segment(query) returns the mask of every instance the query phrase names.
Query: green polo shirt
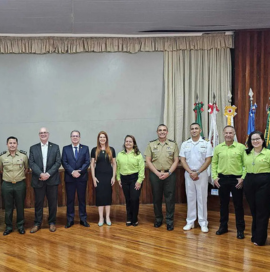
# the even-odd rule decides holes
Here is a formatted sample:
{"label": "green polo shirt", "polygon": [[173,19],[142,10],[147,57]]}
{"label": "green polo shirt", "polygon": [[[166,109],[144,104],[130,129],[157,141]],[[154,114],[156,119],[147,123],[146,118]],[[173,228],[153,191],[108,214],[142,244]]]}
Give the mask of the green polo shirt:
{"label": "green polo shirt", "polygon": [[130,175],[136,173],[138,173],[138,178],[137,182],[142,183],[145,177],[144,172],[145,174],[145,163],[143,158],[141,154],[137,155],[135,154],[133,149],[130,153],[126,153],[124,149],[123,151],[119,152],[116,159],[117,163],[117,180],[120,180],[120,175]]}
{"label": "green polo shirt", "polygon": [[270,150],[263,148],[261,152],[257,155],[254,154],[254,149],[252,149],[250,153],[247,155],[245,151],[244,158],[245,174],[248,173],[252,173],[256,174],[261,173],[270,173]]}
{"label": "green polo shirt", "polygon": [[212,160],[211,168],[212,172],[212,177],[214,180],[218,178],[218,174],[229,175],[241,175],[243,179],[244,170],[243,168],[244,164],[244,160],[245,146],[242,144],[237,142],[233,142],[233,144],[229,146],[224,142],[216,146],[214,150],[214,154]]}

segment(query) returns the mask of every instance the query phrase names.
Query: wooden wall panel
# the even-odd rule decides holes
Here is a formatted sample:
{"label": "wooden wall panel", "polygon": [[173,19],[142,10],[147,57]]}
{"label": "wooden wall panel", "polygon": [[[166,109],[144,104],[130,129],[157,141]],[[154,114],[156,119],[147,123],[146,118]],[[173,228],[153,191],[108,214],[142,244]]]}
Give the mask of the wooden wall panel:
{"label": "wooden wall panel", "polygon": [[235,58],[234,63],[235,63],[234,72],[234,82],[233,101],[237,108],[237,115],[235,118],[235,124],[238,140],[243,143],[245,142],[247,135],[248,114],[250,105],[250,102],[248,94],[250,87],[254,91],[253,101],[257,103],[257,110],[255,119],[256,125],[256,129],[264,132],[266,124],[267,113],[266,112],[266,104],[270,104],[269,100],[270,94],[270,29],[266,30],[238,31],[235,34],[235,45],[234,54]]}
{"label": "wooden wall panel", "polygon": [[[186,203],[185,187],[184,180],[184,171],[182,167],[178,166],[176,172],[177,176],[176,195],[176,203]],[[151,204],[153,200],[152,195],[151,186],[149,178],[149,170],[150,169],[146,168],[145,173],[145,179],[143,183],[140,200],[140,204]],[[34,191],[31,185],[31,172],[28,172],[26,176],[26,186],[27,190],[25,204],[25,208],[34,208]],[[64,177],[64,169],[59,169],[61,182],[58,188],[58,207],[66,206],[66,197]],[[113,187],[112,204],[125,204],[125,199],[122,190],[117,181]],[[89,176],[87,189],[86,200],[87,205],[95,205],[95,191],[92,180],[92,177],[89,168]],[[3,206],[2,196],[0,193],[0,208],[4,207]],[[44,203],[44,207],[48,206],[47,205],[47,201],[45,199]],[[78,201],[76,196],[75,204],[78,205]]]}

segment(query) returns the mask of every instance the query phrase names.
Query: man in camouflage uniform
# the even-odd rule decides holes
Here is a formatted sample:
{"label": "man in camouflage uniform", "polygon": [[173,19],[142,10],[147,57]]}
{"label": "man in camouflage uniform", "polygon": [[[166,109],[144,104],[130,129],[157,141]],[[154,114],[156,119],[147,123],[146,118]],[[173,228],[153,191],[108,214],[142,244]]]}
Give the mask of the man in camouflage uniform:
{"label": "man in camouflage uniform", "polygon": [[175,201],[175,197],[176,175],[174,171],[177,167],[179,160],[179,150],[176,142],[172,140],[167,139],[168,129],[166,125],[160,124],[157,129],[158,139],[151,141],[148,145],[145,152],[146,160],[148,166],[150,170],[150,180],[152,189],[154,209],[155,215],[155,220],[154,227],[159,228],[162,224],[163,219],[162,208],[162,204],[163,194],[164,194],[166,205],[166,218],[167,230],[170,231],[174,229],[173,221],[174,217]]}
{"label": "man in camouflage uniform", "polygon": [[17,225],[18,231],[21,235],[25,233],[24,226],[24,204],[26,193],[25,175],[28,170],[28,159],[26,155],[26,152],[17,150],[18,144],[18,139],[12,136],[7,139],[7,143],[8,151],[5,151],[0,154],[0,169],[2,173],[2,193],[4,201],[5,209],[5,220],[6,228],[3,234],[4,236],[10,234],[13,229],[12,221],[13,217],[13,213],[14,203],[15,202],[17,213]]}

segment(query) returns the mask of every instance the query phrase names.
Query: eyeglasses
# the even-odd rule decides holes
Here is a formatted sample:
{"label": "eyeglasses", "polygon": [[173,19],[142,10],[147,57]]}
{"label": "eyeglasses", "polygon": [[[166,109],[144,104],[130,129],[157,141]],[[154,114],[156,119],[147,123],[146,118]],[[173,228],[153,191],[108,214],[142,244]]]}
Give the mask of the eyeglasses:
{"label": "eyeglasses", "polygon": [[263,139],[260,138],[254,138],[256,139],[251,139],[251,141],[259,141]]}
{"label": "eyeglasses", "polygon": [[48,134],[48,132],[39,132],[39,135]]}
{"label": "eyeglasses", "polygon": [[72,135],[71,137],[75,138],[79,138],[81,136],[77,135]]}

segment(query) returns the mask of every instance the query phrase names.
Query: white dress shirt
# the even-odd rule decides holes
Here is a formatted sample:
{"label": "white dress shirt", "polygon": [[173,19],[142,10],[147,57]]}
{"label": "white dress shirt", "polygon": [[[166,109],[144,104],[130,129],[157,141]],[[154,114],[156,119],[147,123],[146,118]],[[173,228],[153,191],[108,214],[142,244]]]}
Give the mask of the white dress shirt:
{"label": "white dress shirt", "polygon": [[44,144],[41,142],[41,147],[43,160],[44,172],[45,174],[46,172],[47,161],[48,147],[48,142]]}
{"label": "white dress shirt", "polygon": [[79,156],[79,150],[80,144],[79,144],[76,146],[74,146],[72,143],[72,147],[74,156],[75,158],[75,147],[78,147],[77,148],[77,152]]}

